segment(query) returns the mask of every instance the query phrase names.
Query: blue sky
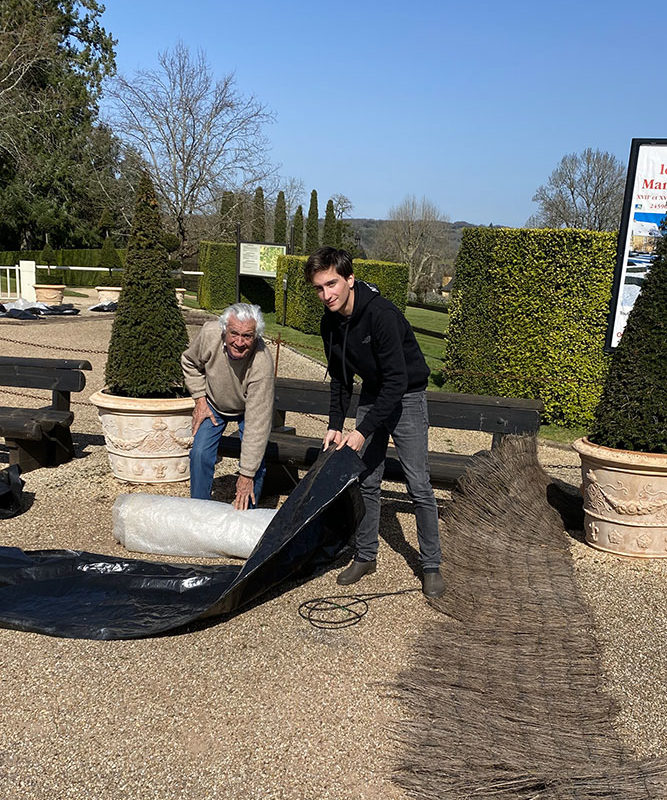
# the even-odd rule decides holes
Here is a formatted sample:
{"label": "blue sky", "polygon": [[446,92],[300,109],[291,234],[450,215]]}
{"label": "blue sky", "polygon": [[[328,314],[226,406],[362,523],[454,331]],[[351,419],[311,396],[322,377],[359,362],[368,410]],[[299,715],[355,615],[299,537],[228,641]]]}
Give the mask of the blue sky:
{"label": "blue sky", "polygon": [[193,50],[203,49],[217,78],[234,71],[239,90],[256,97],[275,113],[277,121],[266,129],[281,174],[302,179],[308,192],[317,188],[321,210],[330,194],[342,192],[355,204],[352,216],[382,218],[408,194],[428,197],[452,220],[521,226],[536,209],[531,199],[564,154],[592,147],[610,151],[626,164],[632,137],[667,137],[667,106],[652,87],[666,66],[660,17],[653,22],[646,12],[626,2],[477,2],[368,0],[329,2],[189,0],[108,0],[102,23],[117,40],[117,65],[123,74],[155,66],[157,53],[181,41]]}

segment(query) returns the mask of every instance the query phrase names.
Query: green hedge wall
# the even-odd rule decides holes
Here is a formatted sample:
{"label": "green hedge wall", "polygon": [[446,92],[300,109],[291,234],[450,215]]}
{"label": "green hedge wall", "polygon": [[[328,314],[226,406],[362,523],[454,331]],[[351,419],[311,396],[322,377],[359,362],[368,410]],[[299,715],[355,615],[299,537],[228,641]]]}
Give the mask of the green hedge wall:
{"label": "green hedge wall", "polygon": [[[210,311],[222,309],[235,302],[236,292],[236,244],[201,241],[198,260],[199,270],[204,273],[199,281],[198,300],[200,306]],[[259,305],[266,314],[274,310],[275,297],[272,279],[250,276],[240,276],[241,301]]]}
{"label": "green hedge wall", "polygon": [[[304,267],[307,256],[279,256],[275,290],[275,300],[276,316],[278,322],[306,333],[319,333],[323,307],[311,285],[304,278]],[[400,264],[368,260],[354,260],[353,264],[355,276],[359,279],[375,284],[382,295],[393,302],[401,311],[405,311],[407,300],[407,266]],[[287,299],[286,320],[283,320],[283,307],[284,299],[283,280],[287,276]]]}
{"label": "green hedge wall", "polygon": [[460,392],[541,399],[546,407],[542,422],[578,426],[588,426],[598,402],[609,361],[603,349],[616,252],[617,234],[575,230],[547,230],[475,228],[465,229],[456,263],[456,274],[451,299],[449,329],[446,336],[444,375]]}

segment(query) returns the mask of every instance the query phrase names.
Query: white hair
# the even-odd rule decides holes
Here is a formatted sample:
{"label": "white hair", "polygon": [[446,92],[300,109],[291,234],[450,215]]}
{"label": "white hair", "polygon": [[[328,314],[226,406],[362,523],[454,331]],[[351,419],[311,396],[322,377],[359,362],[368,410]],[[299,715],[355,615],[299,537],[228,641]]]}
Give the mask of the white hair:
{"label": "white hair", "polygon": [[236,303],[227,307],[219,317],[219,323],[224,334],[226,331],[228,320],[233,316],[240,322],[244,322],[255,321],[255,339],[263,334],[265,327],[265,323],[260,306],[246,303]]}

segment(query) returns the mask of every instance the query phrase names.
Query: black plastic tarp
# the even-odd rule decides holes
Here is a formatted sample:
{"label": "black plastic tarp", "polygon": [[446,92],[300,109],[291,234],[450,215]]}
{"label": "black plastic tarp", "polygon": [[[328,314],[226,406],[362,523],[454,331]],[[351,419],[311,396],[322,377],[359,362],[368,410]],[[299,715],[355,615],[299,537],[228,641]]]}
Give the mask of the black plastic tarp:
{"label": "black plastic tarp", "polygon": [[345,448],[324,454],[292,492],[273,519],[244,565],[177,565],[67,550],[24,551],[17,548],[0,548],[0,626],[64,637],[99,639],[123,639],[149,636],[173,629],[202,618],[231,613],[287,579],[303,575],[333,559],[351,537],[363,514],[363,505],[356,479],[363,469],[363,463],[351,449]]}

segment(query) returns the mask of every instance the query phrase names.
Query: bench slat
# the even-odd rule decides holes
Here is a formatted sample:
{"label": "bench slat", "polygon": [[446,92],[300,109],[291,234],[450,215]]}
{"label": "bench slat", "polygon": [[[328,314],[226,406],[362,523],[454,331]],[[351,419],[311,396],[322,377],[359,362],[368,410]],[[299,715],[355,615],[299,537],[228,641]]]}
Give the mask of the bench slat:
{"label": "bench slat", "polygon": [[8,439],[19,439],[23,438],[35,441],[40,439],[43,433],[52,430],[56,425],[71,426],[74,416],[72,411],[61,411],[50,408],[32,409],[5,407],[0,407],[0,435]]}
{"label": "bench slat", "polygon": [[[270,435],[265,455],[267,462],[299,467],[310,467],[322,452],[322,442],[321,438],[298,436],[273,431]],[[443,488],[452,487],[465,471],[472,457],[458,454],[433,452],[428,453],[432,485]],[[401,481],[405,479],[394,447],[389,446],[386,457],[384,479]],[[224,455],[239,458],[241,443],[237,433],[221,437],[220,447]]]}
{"label": "bench slat", "polygon": [[63,359],[41,358],[28,358],[8,356],[0,356],[0,366],[9,365],[14,365],[22,367],[44,367],[52,369],[76,369],[91,370],[92,368],[90,361],[83,359]]}
{"label": "bench slat", "polygon": [[23,366],[0,363],[0,385],[16,387],[44,389],[67,391],[80,391],[86,386],[86,377],[81,371],[44,368],[36,366]]}
{"label": "bench slat", "polygon": [[[433,392],[427,392],[430,426],[437,427],[484,431],[491,433],[535,433],[539,428],[542,403],[534,400]],[[275,408],[282,411],[328,415],[330,388],[328,383],[313,381],[277,378]],[[347,415],[350,419],[355,417],[359,399],[359,386],[355,388]]]}

